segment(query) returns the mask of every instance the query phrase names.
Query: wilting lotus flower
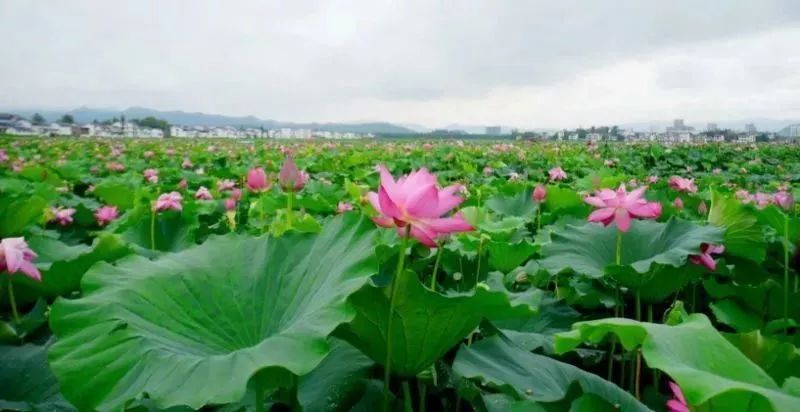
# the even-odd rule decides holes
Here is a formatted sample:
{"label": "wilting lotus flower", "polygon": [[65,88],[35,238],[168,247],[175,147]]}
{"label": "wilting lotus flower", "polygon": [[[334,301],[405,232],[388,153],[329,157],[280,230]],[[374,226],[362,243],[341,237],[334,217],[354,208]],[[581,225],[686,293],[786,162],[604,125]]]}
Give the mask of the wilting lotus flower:
{"label": "wilting lotus flower", "polygon": [[366,197],[380,215],[372,219],[379,225],[386,228],[396,226],[399,234],[405,236],[406,226],[410,226],[410,235],[427,247],[436,247],[436,238],[453,233],[473,230],[460,213],[449,217],[441,217],[463,202],[463,198],[456,195],[462,185],[453,185],[443,188],[438,187],[436,176],[430,173],[424,168],[401,177],[396,182],[385,166],[379,166],[381,180],[378,193],[369,192]]}
{"label": "wilting lotus flower", "polygon": [[785,191],[780,191],[775,193],[773,197],[775,203],[780,207],[786,211],[792,210],[794,206],[794,199],[792,194]]}
{"label": "wilting lotus flower", "polygon": [[304,171],[299,171],[291,155],[286,157],[279,174],[279,183],[284,190],[298,191],[302,189],[309,179],[309,175]]}
{"label": "wilting lotus flower", "polygon": [[616,191],[609,189],[603,189],[596,192],[595,196],[586,197],[583,201],[599,209],[591,213],[588,219],[591,222],[599,222],[606,226],[610,225],[614,221],[618,229],[623,232],[627,232],[630,228],[631,218],[652,219],[656,219],[661,215],[662,209],[661,204],[657,202],[647,202],[643,195],[647,187],[643,186],[631,192],[627,192],[623,184]]}
{"label": "wilting lotus flower", "polygon": [[177,192],[173,192],[161,194],[157,200],[154,209],[157,211],[162,211],[171,210],[182,211],[182,196]]}
{"label": "wilting lotus flower", "polygon": [[545,187],[545,186],[541,185],[541,184],[536,186],[532,194],[532,197],[535,203],[543,203],[545,200],[547,196],[547,191]]}
{"label": "wilting lotus flower", "polygon": [[716,267],[716,261],[713,259],[712,254],[719,254],[723,253],[725,249],[724,246],[718,245],[720,246],[703,243],[701,245],[701,255],[693,255],[689,257],[693,263],[703,265],[711,271],[715,271]]}
{"label": "wilting lotus flower", "polygon": [[348,202],[340,201],[337,206],[337,213],[341,214],[353,210],[353,205]]}
{"label": "wilting lotus flower", "polygon": [[520,174],[516,172],[510,172],[508,176],[508,180],[511,181],[519,181],[521,178]]}
{"label": "wilting lotus flower", "polygon": [[699,205],[697,210],[698,214],[702,215],[706,215],[708,212],[708,208],[706,203],[704,202],[706,201],[701,201],[701,202]]}
{"label": "wilting lotus flower", "polygon": [[271,186],[267,179],[265,171],[261,168],[253,168],[248,172],[247,177],[246,185],[249,190],[253,192],[263,192],[268,190]]}
{"label": "wilting lotus flower", "polygon": [[490,176],[493,174],[493,170],[491,167],[487,166],[483,168],[483,175],[486,176]]}
{"label": "wilting lotus flower", "polygon": [[694,184],[694,179],[690,179],[684,178],[677,176],[672,176],[669,180],[669,186],[677,191],[681,191],[691,193],[695,193],[698,189],[695,183]]}
{"label": "wilting lotus flower", "polygon": [[557,167],[550,169],[548,173],[551,181],[559,181],[563,180],[567,178],[567,175],[564,170],[560,167]]}
{"label": "wilting lotus flower", "polygon": [[184,158],[182,164],[182,168],[185,169],[189,169],[193,168],[193,164],[189,158]]}
{"label": "wilting lotus flower", "polygon": [[118,210],[116,206],[102,206],[96,210],[94,215],[97,222],[100,226],[106,225],[118,217]]}
{"label": "wilting lotus flower", "polygon": [[234,189],[236,185],[236,182],[232,180],[228,179],[222,179],[224,180],[220,180],[217,184],[217,188],[219,192],[228,191]]}
{"label": "wilting lotus flower", "polygon": [[678,197],[674,200],[673,205],[676,209],[681,210],[684,208],[684,204],[681,198],[679,197]]}
{"label": "wilting lotus flower", "polygon": [[6,271],[10,275],[17,272],[21,272],[36,281],[41,281],[41,275],[38,269],[32,262],[38,256],[35,252],[29,248],[23,237],[9,238],[0,240],[0,272]]}
{"label": "wilting lotus flower", "polygon": [[151,183],[155,183],[154,184],[158,182],[158,170],[154,169],[146,169],[143,173],[144,176],[147,182]]}
{"label": "wilting lotus flower", "polygon": [[51,221],[56,223],[62,226],[66,226],[74,222],[72,216],[76,213],[76,209],[72,208],[54,208],[56,207],[50,209],[54,217]]}
{"label": "wilting lotus flower", "polygon": [[673,382],[669,382],[669,386],[673,394],[673,398],[667,401],[666,405],[668,409],[668,412],[690,412],[690,410],[681,389],[677,384]]}
{"label": "wilting lotus flower", "polygon": [[207,188],[203,186],[201,186],[197,191],[195,194],[195,199],[202,200],[213,200],[213,197]]}

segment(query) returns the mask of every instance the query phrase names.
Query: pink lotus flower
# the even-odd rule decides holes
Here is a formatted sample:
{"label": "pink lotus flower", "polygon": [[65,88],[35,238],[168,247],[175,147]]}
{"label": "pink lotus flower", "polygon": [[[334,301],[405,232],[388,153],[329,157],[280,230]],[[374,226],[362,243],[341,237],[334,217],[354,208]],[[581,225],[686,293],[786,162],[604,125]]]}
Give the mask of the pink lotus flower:
{"label": "pink lotus flower", "polygon": [[279,174],[279,183],[284,190],[298,191],[302,189],[309,179],[309,175],[304,171],[300,171],[293,160],[290,154],[284,162]]}
{"label": "pink lotus flower", "polygon": [[543,203],[545,200],[547,196],[547,192],[546,187],[540,184],[536,186],[532,194],[532,199],[537,203]]}
{"label": "pink lotus flower", "polygon": [[9,238],[0,240],[0,272],[6,271],[10,275],[17,272],[21,272],[36,281],[41,281],[41,275],[38,269],[32,262],[38,256],[35,252],[29,248],[23,237]]}
{"label": "pink lotus flower", "polygon": [[669,386],[673,394],[673,398],[667,401],[666,405],[668,409],[668,412],[690,412],[690,410],[681,389],[677,384],[673,382],[669,382]]}
{"label": "pink lotus flower", "polygon": [[557,167],[550,169],[548,173],[551,181],[559,181],[563,180],[567,178],[567,175],[564,170],[560,167]]}
{"label": "pink lotus flower", "polygon": [[694,184],[694,179],[690,179],[684,178],[677,176],[672,176],[669,180],[669,186],[673,189],[679,191],[690,193],[695,193],[698,189],[695,183]]}
{"label": "pink lotus flower", "polygon": [[202,186],[196,191],[195,195],[195,199],[202,200],[213,200],[213,197],[207,188],[203,186]]}
{"label": "pink lotus flower", "polygon": [[148,151],[150,150],[143,152],[143,157],[147,159],[151,158],[156,154],[152,151]]}
{"label": "pink lotus flower", "polygon": [[740,200],[743,204],[748,204],[754,201],[754,196],[753,196],[746,190],[740,189],[742,190],[737,190],[735,193],[735,197]]}
{"label": "pink lotus flower", "polygon": [[76,213],[76,209],[72,208],[57,208],[53,207],[55,208],[51,208],[54,218],[50,221],[56,223],[62,226],[66,226],[74,222],[72,216]]}
{"label": "pink lotus flower", "polygon": [[172,192],[160,195],[155,204],[154,211],[165,211],[169,210],[182,211],[182,196],[177,192]]}
{"label": "pink lotus flower", "polygon": [[125,166],[122,164],[118,162],[111,162],[106,165],[107,169],[112,172],[121,172],[125,171]]}
{"label": "pink lotus flower", "polygon": [[272,185],[268,182],[266,174],[262,168],[253,168],[248,172],[247,177],[246,185],[249,190],[253,192],[263,192],[268,190]]}
{"label": "pink lotus flower", "polygon": [[185,190],[188,186],[188,181],[185,179],[181,179],[177,185],[177,188],[181,190]]}
{"label": "pink lotus flower", "polygon": [[240,189],[236,188],[235,188],[231,190],[230,197],[233,199],[238,202],[242,197],[242,192]]}
{"label": "pink lotus flower", "polygon": [[189,158],[184,158],[181,166],[182,166],[183,169],[189,169],[193,168],[193,164],[190,160]]}
{"label": "pink lotus flower", "polygon": [[703,265],[711,271],[715,271],[716,267],[716,261],[713,259],[712,254],[719,254],[723,253],[725,249],[724,246],[701,243],[701,255],[693,255],[689,257],[693,263]]}
{"label": "pink lotus flower", "polygon": [[224,206],[226,211],[234,211],[236,208],[237,204],[237,200],[233,198],[228,198],[224,200]]}
{"label": "pink lotus flower", "polygon": [[701,202],[699,205],[697,210],[698,214],[702,215],[706,215],[708,212],[708,208],[706,203],[704,202],[706,201],[701,201]]}
{"label": "pink lotus flower", "polygon": [[648,176],[647,181],[649,184],[654,184],[658,182],[659,178],[658,176],[652,175],[650,176]]}
{"label": "pink lotus flower", "polygon": [[9,160],[9,156],[8,156],[6,151],[2,149],[0,149],[0,163],[3,163]]}
{"label": "pink lotus flower", "polygon": [[96,210],[94,215],[97,222],[100,226],[104,226],[114,220],[118,217],[118,210],[116,206],[102,206]]}
{"label": "pink lotus flower", "polygon": [[158,182],[158,170],[154,169],[147,169],[143,172],[143,176],[144,176],[146,181],[154,184]]}
{"label": "pink lotus flower", "polygon": [[758,208],[763,208],[769,205],[773,202],[772,196],[769,194],[759,192],[755,194],[754,199]]}
{"label": "pink lotus flower", "polygon": [[353,205],[348,202],[340,201],[337,206],[337,213],[341,214],[353,210]]}
{"label": "pink lotus flower", "polygon": [[397,227],[398,234],[405,236],[406,226],[410,226],[410,235],[427,247],[435,247],[437,238],[453,233],[474,230],[459,213],[450,217],[442,217],[463,202],[464,199],[455,194],[461,189],[461,185],[453,185],[443,188],[438,187],[436,177],[424,168],[401,177],[396,182],[385,166],[378,166],[381,178],[379,193],[369,192],[367,198],[375,210],[379,212],[379,216],[372,219],[381,227]]}
{"label": "pink lotus flower", "polygon": [[642,197],[648,186],[640,187],[631,192],[627,192],[623,184],[616,191],[609,189],[603,189],[596,192],[595,196],[586,197],[583,201],[599,209],[591,213],[588,219],[591,222],[599,222],[606,226],[610,225],[614,221],[618,229],[623,232],[627,232],[630,228],[631,218],[652,219],[656,219],[661,215],[662,209],[661,204],[657,202],[648,202]]}
{"label": "pink lotus flower", "polygon": [[228,179],[222,179],[224,180],[220,180],[217,184],[217,188],[219,192],[229,191],[234,189],[236,185],[236,182],[232,180]]}
{"label": "pink lotus flower", "polygon": [[780,191],[775,193],[773,197],[774,201],[778,206],[786,211],[791,211],[794,207],[794,199],[792,194],[785,191]]}
{"label": "pink lotus flower", "polygon": [[679,197],[678,197],[673,201],[673,205],[676,209],[681,210],[684,208],[684,204],[681,198]]}

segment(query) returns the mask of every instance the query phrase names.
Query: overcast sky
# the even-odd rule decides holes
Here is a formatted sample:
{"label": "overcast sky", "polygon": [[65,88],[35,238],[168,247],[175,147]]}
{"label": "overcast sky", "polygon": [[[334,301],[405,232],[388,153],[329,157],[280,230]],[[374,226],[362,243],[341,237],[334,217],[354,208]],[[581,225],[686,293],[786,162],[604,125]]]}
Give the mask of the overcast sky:
{"label": "overcast sky", "polygon": [[380,120],[436,126],[451,124],[498,124],[525,127],[568,127],[684,117],[694,121],[737,119],[749,117],[800,118],[800,1],[737,0],[523,1],[274,1],[113,1],[51,1],[1,0],[0,5],[0,107],[72,109],[79,106],[123,108],[133,106],[234,115],[249,115],[287,121],[351,121]]}

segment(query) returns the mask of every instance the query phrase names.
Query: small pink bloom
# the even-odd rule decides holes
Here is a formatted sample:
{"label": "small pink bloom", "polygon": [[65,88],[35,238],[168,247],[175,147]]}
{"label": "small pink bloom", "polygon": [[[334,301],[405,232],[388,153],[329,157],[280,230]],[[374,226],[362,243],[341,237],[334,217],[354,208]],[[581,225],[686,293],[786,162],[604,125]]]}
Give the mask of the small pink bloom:
{"label": "small pink bloom", "polygon": [[676,209],[681,210],[684,208],[684,204],[681,198],[679,197],[678,197],[674,200],[673,205]]}
{"label": "small pink bloom", "polygon": [[267,179],[265,171],[261,168],[253,168],[248,172],[247,177],[246,185],[249,190],[253,192],[263,192],[268,190],[271,186]]}
{"label": "small pink bloom", "polygon": [[189,158],[184,158],[181,167],[184,169],[191,169],[193,168],[193,164]]}
{"label": "small pink bloom", "polygon": [[559,181],[563,180],[567,178],[567,175],[564,170],[560,167],[557,167],[550,169],[548,173],[551,181]]}
{"label": "small pink bloom", "polygon": [[647,181],[649,184],[654,184],[658,182],[659,178],[658,176],[652,175],[650,176],[648,176]]}
{"label": "small pink bloom", "polygon": [[233,189],[232,189],[230,194],[231,198],[238,202],[242,197],[242,192],[240,189],[236,188],[235,188]]}
{"label": "small pink bloom", "polygon": [[147,159],[152,158],[154,156],[154,152],[148,150],[143,153],[143,157]]}
{"label": "small pink bloom", "polygon": [[66,226],[74,222],[72,216],[76,213],[76,209],[72,208],[62,208],[51,208],[54,218],[50,221],[56,223],[62,226]]}
{"label": "small pink bloom", "polygon": [[716,267],[716,261],[713,259],[712,254],[719,254],[723,253],[725,249],[724,246],[718,245],[720,246],[703,243],[701,245],[701,255],[693,255],[689,257],[693,263],[703,265],[711,271],[715,271]]}
{"label": "small pink bloom", "polygon": [[299,171],[291,155],[286,157],[279,174],[279,183],[284,190],[300,191],[307,182],[309,178],[308,174],[304,171]]}
{"label": "small pink bloom", "polygon": [[98,224],[101,226],[105,225],[118,218],[118,210],[116,206],[102,206],[96,210],[94,215]]}
{"label": "small pink bloom", "polygon": [[9,160],[9,157],[4,149],[0,149],[0,163],[3,163]]}
{"label": "small pink bloom", "polygon": [[735,193],[735,197],[740,200],[743,204],[748,204],[754,201],[755,200],[754,196],[753,196],[746,190],[740,189],[742,190],[737,190]]}
{"label": "small pink bloom", "polygon": [[483,175],[486,176],[490,176],[493,174],[493,170],[491,167],[487,166],[483,168]]}
{"label": "small pink bloom", "polygon": [[337,213],[341,214],[353,210],[353,205],[348,202],[340,201],[337,206]]}
{"label": "small pink bloom", "polygon": [[673,382],[669,382],[669,386],[673,394],[673,398],[667,401],[666,405],[668,409],[668,412],[690,412],[690,410],[681,389],[677,384]]}
{"label": "small pink bloom", "polygon": [[0,240],[0,272],[6,271],[10,275],[17,272],[21,272],[36,281],[41,281],[41,275],[38,269],[32,262],[38,256],[35,252],[29,248],[23,237],[9,238]]}
{"label": "small pink bloom", "polygon": [[158,182],[158,170],[156,169],[147,169],[143,172],[143,176],[144,176],[146,181],[150,183],[154,183],[154,184]]}
{"label": "small pink bloom", "polygon": [[778,206],[786,211],[791,211],[794,207],[794,199],[792,194],[786,191],[780,191],[775,193],[773,197],[774,201]]}
{"label": "small pink bloom", "polygon": [[773,202],[772,196],[770,194],[758,192],[759,193],[756,193],[754,197],[756,204],[758,208],[763,208],[769,205]]}
{"label": "small pink bloom", "polygon": [[583,201],[599,209],[591,213],[588,219],[591,222],[598,222],[606,226],[610,225],[614,221],[618,229],[623,232],[627,232],[630,228],[631,218],[652,219],[656,219],[661,215],[662,209],[661,204],[657,202],[647,202],[643,196],[647,186],[640,187],[628,193],[623,184],[616,191],[609,189],[603,189],[596,192],[595,196],[586,197]]}
{"label": "small pink bloom", "polygon": [[535,203],[543,203],[545,200],[547,196],[547,191],[545,187],[545,186],[541,185],[541,184],[536,186],[532,194],[532,197]]}
{"label": "small pink bloom", "polygon": [[185,190],[188,186],[188,181],[185,179],[181,179],[177,185],[177,188],[181,190]]}
{"label": "small pink bloom", "polygon": [[182,211],[182,196],[177,192],[173,192],[161,194],[157,200],[154,209],[157,211],[162,211],[171,210]]}
{"label": "small pink bloom", "polygon": [[209,191],[206,187],[201,186],[196,192],[195,195],[195,199],[202,200],[213,200],[213,197]]}
{"label": "small pink bloom", "polygon": [[455,194],[463,187],[457,184],[442,188],[438,187],[436,177],[424,168],[395,180],[385,167],[379,166],[381,180],[378,192],[369,192],[366,197],[379,215],[372,219],[381,227],[397,227],[398,233],[403,237],[406,232],[406,226],[410,226],[410,235],[427,247],[435,247],[437,239],[448,234],[473,230],[460,213],[447,218],[443,216],[462,203],[464,199]]}
{"label": "small pink bloom", "polygon": [[697,210],[698,214],[705,216],[708,212],[708,208],[706,203],[704,202],[706,201],[701,201],[701,203],[699,205]]}
{"label": "small pink bloom", "polygon": [[175,150],[171,148],[167,148],[165,151],[165,155],[166,154],[169,156],[173,156],[175,154]]}
{"label": "small pink bloom", "polygon": [[236,182],[232,180],[228,179],[224,179],[217,182],[217,190],[221,192],[233,190],[236,186]]}
{"label": "small pink bloom", "polygon": [[114,172],[121,172],[125,171],[125,166],[122,164],[118,162],[111,162],[106,165],[106,166],[109,171]]}
{"label": "small pink bloom", "polygon": [[689,193],[693,193],[697,192],[698,188],[694,182],[694,179],[690,179],[684,178],[677,176],[672,176],[669,180],[669,186],[675,190]]}
{"label": "small pink bloom", "polygon": [[226,211],[232,211],[236,209],[237,204],[237,200],[233,198],[228,198],[224,200],[224,206]]}

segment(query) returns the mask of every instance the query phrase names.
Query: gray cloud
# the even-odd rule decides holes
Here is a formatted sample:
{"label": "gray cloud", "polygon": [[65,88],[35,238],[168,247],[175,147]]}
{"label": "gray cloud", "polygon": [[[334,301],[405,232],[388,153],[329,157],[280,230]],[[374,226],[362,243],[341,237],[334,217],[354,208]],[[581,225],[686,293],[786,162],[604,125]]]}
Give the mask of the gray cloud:
{"label": "gray cloud", "polygon": [[[427,109],[443,123],[457,120],[451,107],[466,106],[498,111],[486,114],[487,121],[506,121],[507,116],[493,100],[503,91],[518,89],[541,94],[541,88],[565,87],[603,68],[625,61],[649,63],[663,58],[663,66],[653,68],[655,84],[664,89],[701,89],[721,71],[737,72],[733,67],[713,69],[715,61],[731,63],[731,57],[748,58],[734,43],[770,33],[792,30],[800,21],[800,4],[796,1],[659,1],[633,0],[609,2],[583,1],[433,1],[384,2],[140,1],[134,2],[112,1],[34,2],[11,0],[0,3],[0,37],[6,39],[0,71],[0,106],[118,106],[143,105],[164,109],[199,110],[297,120],[348,120],[369,118],[403,121],[432,121],[419,113]],[[784,41],[783,55],[759,55],[760,62],[748,66],[742,77],[764,77],[764,87],[784,86],[796,76],[782,63],[800,50]],[[694,50],[701,46],[713,51],[715,42],[725,42],[729,55],[715,55],[696,65]],[[519,113],[516,122],[526,123],[525,113]],[[565,101],[562,107],[575,107],[579,102]],[[733,83],[735,76],[722,76]]]}

